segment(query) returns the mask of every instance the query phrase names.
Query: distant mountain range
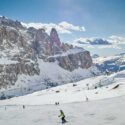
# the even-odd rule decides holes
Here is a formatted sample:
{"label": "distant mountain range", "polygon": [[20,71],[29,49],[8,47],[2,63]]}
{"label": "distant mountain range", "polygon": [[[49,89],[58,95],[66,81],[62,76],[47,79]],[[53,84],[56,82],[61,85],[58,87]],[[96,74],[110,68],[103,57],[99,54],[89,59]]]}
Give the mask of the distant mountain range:
{"label": "distant mountain range", "polygon": [[93,62],[99,69],[100,70],[103,72],[107,71],[106,70],[110,72],[116,72],[120,71],[125,70],[125,53],[123,53],[113,56],[105,57],[101,57],[97,55],[96,54],[92,56],[93,58]]}
{"label": "distant mountain range", "polygon": [[97,45],[111,45],[111,43],[107,40],[100,38],[94,38],[92,39],[87,39],[75,41],[76,43],[80,44],[84,44]]}

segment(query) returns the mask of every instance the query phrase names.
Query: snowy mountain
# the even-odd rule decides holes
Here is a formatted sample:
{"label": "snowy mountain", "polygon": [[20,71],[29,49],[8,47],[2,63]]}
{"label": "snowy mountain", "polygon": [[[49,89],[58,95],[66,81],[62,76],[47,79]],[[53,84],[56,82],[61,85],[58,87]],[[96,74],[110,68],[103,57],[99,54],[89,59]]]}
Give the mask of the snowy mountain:
{"label": "snowy mountain", "polygon": [[100,38],[82,38],[75,40],[75,43],[81,44],[85,44],[96,45],[110,45],[112,43],[110,41]]}
{"label": "snowy mountain", "polygon": [[100,72],[93,66],[92,59],[90,55],[89,51],[83,49],[78,47],[75,47],[71,45],[63,43],[60,40],[57,32],[56,29],[52,28],[49,36],[44,29],[36,29],[32,27],[27,28],[22,25],[19,21],[14,21],[5,17],[0,17],[0,89],[1,94],[6,93],[11,93],[9,97],[10,97],[31,93],[38,90],[44,89],[55,86],[68,83],[71,82],[75,82],[85,78],[93,76],[93,71],[97,76]]}
{"label": "snowy mountain", "polygon": [[105,72],[107,70],[110,72],[115,72],[125,70],[125,55],[123,52],[122,54],[114,55],[116,56],[103,57],[99,57],[93,58],[93,63],[96,64],[97,67],[103,72]]}
{"label": "snowy mountain", "polygon": [[[32,94],[24,95],[26,96],[15,97],[11,99],[7,99],[2,101],[0,101],[0,105],[36,105],[51,104],[55,104],[55,102],[60,102],[61,104],[66,103],[81,102],[86,101],[86,97],[90,100],[88,101],[104,99],[109,98],[125,95],[125,86],[124,82],[125,78],[125,71],[123,71],[107,76],[103,75],[95,77],[85,79],[78,82],[66,84],[67,85],[63,85],[56,87],[55,87],[48,89],[36,92],[35,92]],[[5,97],[7,94],[9,93],[5,93]]]}

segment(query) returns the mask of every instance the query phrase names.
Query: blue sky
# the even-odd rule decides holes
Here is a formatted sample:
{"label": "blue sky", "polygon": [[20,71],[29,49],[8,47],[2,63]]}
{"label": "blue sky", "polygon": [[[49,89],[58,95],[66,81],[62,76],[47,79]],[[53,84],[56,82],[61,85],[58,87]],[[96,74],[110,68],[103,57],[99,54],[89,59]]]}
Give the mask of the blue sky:
{"label": "blue sky", "polygon": [[[60,34],[62,41],[72,41],[80,37],[101,37],[106,38],[113,35],[118,36],[125,37],[125,13],[124,15],[125,9],[125,0],[0,0],[0,15],[3,15],[13,19],[28,23],[31,22],[53,23],[56,24],[65,21],[72,24],[76,26],[84,26],[86,30],[85,32],[77,31],[72,31],[72,34]],[[120,52],[124,52],[124,46],[121,50],[119,48]]]}

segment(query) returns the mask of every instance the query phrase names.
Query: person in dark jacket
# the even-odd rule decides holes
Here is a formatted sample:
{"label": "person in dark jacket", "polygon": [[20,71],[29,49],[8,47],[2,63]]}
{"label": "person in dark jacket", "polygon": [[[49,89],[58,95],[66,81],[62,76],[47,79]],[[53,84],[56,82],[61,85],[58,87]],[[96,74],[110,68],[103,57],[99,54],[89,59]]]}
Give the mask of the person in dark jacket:
{"label": "person in dark jacket", "polygon": [[61,117],[62,123],[68,122],[65,120],[65,115],[63,111],[61,109],[60,111],[60,115],[57,117]]}
{"label": "person in dark jacket", "polygon": [[25,105],[23,105],[23,109],[25,109]]}

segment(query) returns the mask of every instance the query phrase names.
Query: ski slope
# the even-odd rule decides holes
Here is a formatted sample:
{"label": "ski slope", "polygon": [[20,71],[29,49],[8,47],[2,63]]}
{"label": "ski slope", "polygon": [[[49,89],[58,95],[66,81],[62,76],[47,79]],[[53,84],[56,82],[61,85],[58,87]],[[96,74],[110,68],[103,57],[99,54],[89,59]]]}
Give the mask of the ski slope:
{"label": "ski slope", "polygon": [[[0,103],[0,113],[1,111],[0,120],[0,124],[3,125],[18,125],[31,125],[58,125],[62,124],[60,118],[58,118],[60,108],[61,109],[62,109],[66,116],[66,120],[69,122],[65,124],[68,125],[84,125],[82,124],[91,125],[124,125],[125,123],[124,117],[125,115],[125,107],[124,109],[125,101],[125,71],[124,71],[117,73],[110,76],[100,76],[86,79],[79,82],[73,83],[71,83],[46,90],[36,92],[32,94],[27,95],[18,97],[16,97],[6,100],[1,100]],[[59,105],[55,105],[55,101],[60,103]],[[26,105],[24,110],[22,105]],[[96,85],[98,89],[94,89]],[[88,99],[88,101],[86,101],[86,100],[86,95]],[[100,82],[103,86],[100,87]]]}
{"label": "ski slope", "polygon": [[[86,97],[87,97],[89,101],[94,100],[96,100],[110,98],[125,95],[125,82],[124,84],[125,78],[125,71],[121,71],[123,72],[116,73],[109,76],[101,76],[89,78],[75,83],[71,83],[64,85],[59,86],[44,90],[32,93],[24,96],[16,97],[9,99],[0,101],[0,105],[40,105],[51,104],[55,104],[55,102],[60,102],[60,104],[67,103],[78,102],[82,102],[86,101]],[[98,89],[95,89],[96,88]]]}
{"label": "ski slope", "polygon": [[63,104],[57,105],[59,106],[54,105],[28,106],[27,105],[25,109],[22,108],[22,106],[6,106],[6,110],[5,111],[5,106],[0,106],[0,113],[1,111],[0,120],[0,124],[3,125],[48,125],[61,125],[61,121],[59,117],[58,119],[59,111],[61,109],[65,112],[66,118],[66,120],[69,122],[65,124],[68,125],[113,125],[124,125],[125,123],[124,117],[125,115],[125,96],[122,97],[118,97],[109,99],[101,100],[96,101],[98,100],[93,101],[76,103]]}

